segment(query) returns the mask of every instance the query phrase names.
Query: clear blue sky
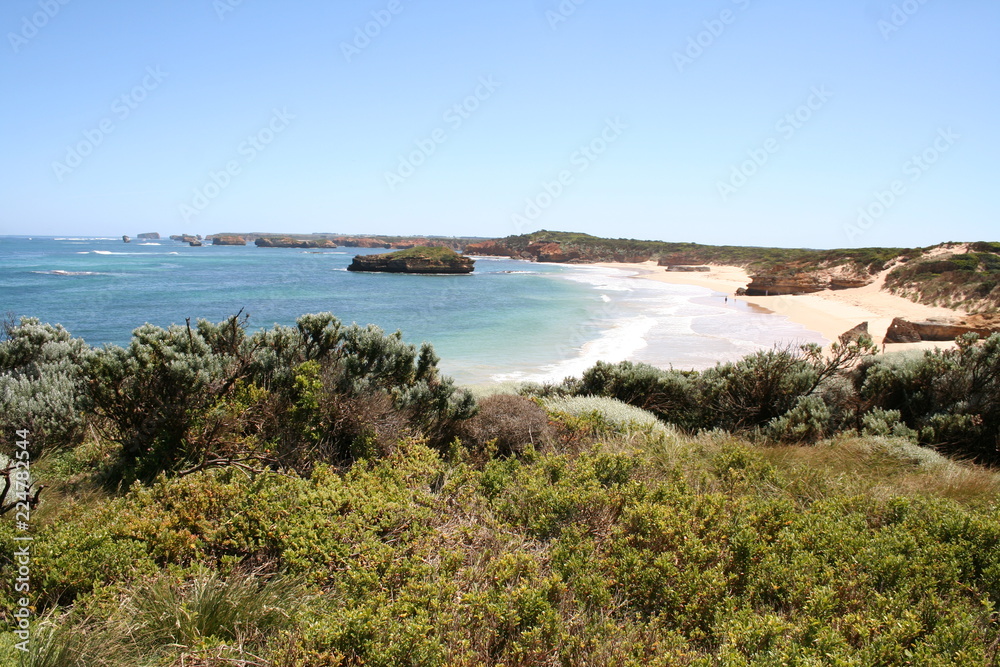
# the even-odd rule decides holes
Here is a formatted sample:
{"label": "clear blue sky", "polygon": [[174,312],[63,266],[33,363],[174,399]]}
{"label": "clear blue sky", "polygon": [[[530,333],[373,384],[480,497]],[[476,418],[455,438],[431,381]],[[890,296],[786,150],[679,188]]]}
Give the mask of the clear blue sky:
{"label": "clear blue sky", "polygon": [[997,240],[1000,142],[1000,4],[994,0],[715,0],[704,2],[577,0],[468,1],[444,0],[289,1],[241,0],[150,0],[129,3],[74,0],[8,0],[0,11],[3,40],[0,73],[4,94],[0,180],[0,234],[52,235],[264,231],[501,236],[540,229],[582,231],[604,236],[738,244],[822,247],[928,245],[947,240]]}

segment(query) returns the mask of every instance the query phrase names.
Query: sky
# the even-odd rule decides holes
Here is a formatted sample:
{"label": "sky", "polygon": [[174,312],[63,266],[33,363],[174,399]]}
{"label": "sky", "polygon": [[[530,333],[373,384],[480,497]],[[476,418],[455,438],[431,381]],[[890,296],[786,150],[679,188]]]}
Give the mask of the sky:
{"label": "sky", "polygon": [[0,169],[0,234],[57,235],[210,234],[225,231],[312,232],[500,237],[543,229],[584,232],[607,237],[786,247],[926,246],[945,241],[998,240],[998,157],[1000,153],[1000,1],[981,0],[719,0],[679,2],[668,0],[351,0],[146,0],[140,1],[8,0],[0,9],[0,82],[4,95]]}

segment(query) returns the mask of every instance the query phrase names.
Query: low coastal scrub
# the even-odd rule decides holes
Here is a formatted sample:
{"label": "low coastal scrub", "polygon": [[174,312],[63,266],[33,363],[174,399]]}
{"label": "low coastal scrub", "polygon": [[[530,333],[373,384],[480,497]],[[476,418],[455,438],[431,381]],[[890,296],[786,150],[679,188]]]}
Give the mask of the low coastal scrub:
{"label": "low coastal scrub", "polygon": [[602,238],[583,233],[563,232],[542,230],[528,234],[511,236],[489,242],[494,247],[507,249],[512,256],[529,251],[529,247],[541,244],[558,244],[563,253],[576,253],[582,261],[637,262],[659,259],[674,264],[718,264],[740,266],[750,271],[779,275],[845,266],[862,275],[872,274],[883,270],[888,263],[900,256],[919,256],[922,251],[918,249],[878,248],[858,248],[823,250],[736,246],[713,246],[691,243]]}
{"label": "low coastal scrub", "polygon": [[985,312],[995,311],[1000,305],[1000,243],[972,243],[967,252],[911,262],[901,265],[888,274],[885,285],[888,290],[927,304]]}
{"label": "low coastal scrub", "polygon": [[[958,350],[905,358],[876,357],[864,342],[825,358],[814,350],[771,350],[699,373],[662,370],[638,364],[598,364],[579,379],[473,399],[437,373],[434,353],[372,328],[346,327],[330,315],[312,315],[289,327],[248,335],[240,319],[169,328],[141,327],[128,348],[90,348],[59,329],[28,319],[10,327],[0,347],[3,428],[8,435],[18,419],[32,419],[33,474],[45,488],[32,515],[32,640],[25,656],[13,631],[0,632],[0,662],[13,665],[130,666],[270,665],[276,667],[371,665],[1000,665],[1000,472],[964,459],[996,462],[1000,368],[1000,337],[963,340]],[[9,629],[17,601],[12,586],[0,587],[0,610]],[[44,420],[44,406],[58,406],[72,427],[60,432]],[[0,580],[14,582],[17,566],[10,549],[0,552]],[[61,382],[42,383],[33,403],[15,388],[50,374]],[[14,545],[15,524],[0,516],[0,543]]]}
{"label": "low coastal scrub", "polygon": [[869,340],[843,346],[835,343],[832,355],[824,356],[817,347],[759,351],[736,362],[721,364],[702,372],[659,369],[639,362],[599,363],[578,378],[570,378],[558,385],[527,387],[525,392],[539,396],[605,396],[638,407],[687,432],[716,429],[766,441],[810,443],[842,432],[901,436],[954,456],[992,465],[1000,463],[1000,333],[981,342],[974,333],[959,339],[956,349],[929,351],[919,355],[875,355]]}

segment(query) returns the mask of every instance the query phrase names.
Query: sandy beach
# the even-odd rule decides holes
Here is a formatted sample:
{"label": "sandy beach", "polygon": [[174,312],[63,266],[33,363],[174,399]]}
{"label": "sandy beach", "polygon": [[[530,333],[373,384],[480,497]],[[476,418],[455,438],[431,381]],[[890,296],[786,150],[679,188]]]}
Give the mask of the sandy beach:
{"label": "sandy beach", "polygon": [[[876,344],[880,344],[893,318],[898,317],[914,320],[954,317],[958,312],[946,308],[923,305],[880,290],[887,272],[880,274],[872,284],[857,289],[830,290],[804,295],[757,297],[735,296],[735,290],[750,283],[750,277],[743,268],[731,266],[710,266],[709,272],[669,272],[652,261],[642,263],[600,263],[599,266],[637,271],[635,278],[653,280],[672,284],[701,286],[718,293],[774,312],[822,335],[830,343],[836,341],[839,335],[865,321],[869,322],[869,330]],[[886,352],[954,346],[951,342],[923,342],[908,344],[891,344],[886,347]]]}

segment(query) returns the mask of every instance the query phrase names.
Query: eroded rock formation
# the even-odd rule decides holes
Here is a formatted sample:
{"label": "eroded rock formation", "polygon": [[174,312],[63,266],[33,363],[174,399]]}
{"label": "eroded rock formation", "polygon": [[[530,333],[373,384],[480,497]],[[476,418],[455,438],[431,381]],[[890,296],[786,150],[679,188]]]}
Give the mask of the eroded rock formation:
{"label": "eroded rock formation", "polygon": [[951,341],[967,333],[976,333],[982,336],[987,336],[994,332],[992,328],[967,326],[955,322],[933,321],[912,322],[898,317],[892,321],[884,339],[884,343],[910,343],[924,341]]}

